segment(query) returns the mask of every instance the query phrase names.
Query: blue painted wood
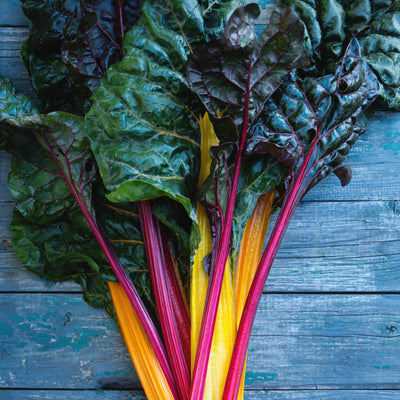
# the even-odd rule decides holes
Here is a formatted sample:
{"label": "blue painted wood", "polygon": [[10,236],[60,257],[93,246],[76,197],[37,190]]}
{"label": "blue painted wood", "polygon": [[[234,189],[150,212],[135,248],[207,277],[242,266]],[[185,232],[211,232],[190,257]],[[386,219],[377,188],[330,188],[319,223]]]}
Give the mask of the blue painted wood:
{"label": "blue painted wood", "polygon": [[[392,201],[345,201],[341,202],[307,202],[301,205],[294,215],[278,254],[266,286],[266,291],[277,292],[312,292],[316,291],[333,292],[400,292],[400,284],[400,214],[396,212]],[[12,251],[8,226],[10,222],[13,203],[0,203],[0,251],[0,286],[0,290],[60,291],[65,290],[80,291],[79,286],[71,283],[51,283],[25,271],[18,263]]]}
{"label": "blue painted wood", "polygon": [[1,5],[0,21],[0,25],[7,26],[22,26],[27,25],[27,21],[21,9],[20,0],[2,0]]}
{"label": "blue painted wood", "polygon": [[[121,400],[145,400],[145,398],[140,392],[122,391],[116,391],[76,390],[72,391],[32,390],[8,390],[0,391],[0,400],[55,400]],[[289,391],[283,390],[277,391],[271,390],[267,391],[262,390],[258,391],[245,391],[244,400],[343,400],[344,392],[341,390],[297,390]],[[395,390],[380,390],[376,391],[360,390],[349,390],[345,392],[346,400],[398,400],[400,397],[400,392]]]}
{"label": "blue painted wood", "polygon": [[[328,389],[400,389],[400,339],[400,295],[339,295],[272,294],[263,296],[250,344],[245,387],[252,390],[269,389],[313,389],[317,387]],[[0,294],[0,387],[7,388],[65,389],[138,388],[139,384],[123,342],[113,323],[103,310],[93,309],[84,302],[80,294],[64,293],[54,294]]]}
{"label": "blue painted wood", "polygon": [[[400,291],[400,211],[400,185],[398,174],[400,167],[400,117],[395,113],[379,112],[369,126],[367,134],[358,141],[348,160],[354,171],[352,183],[343,190],[335,177],[329,177],[309,193],[294,217],[272,271],[256,320],[250,346],[246,400],[379,400],[400,399],[400,372],[399,325],[400,295],[380,293]],[[0,400],[64,399],[73,400],[143,400],[143,392],[120,390],[114,388],[138,388],[139,384],[121,339],[111,320],[103,311],[90,308],[83,302],[80,287],[73,283],[51,283],[35,276],[21,268],[12,251],[8,226],[12,208],[11,199],[5,185],[9,159],[4,153],[0,155]],[[19,90],[32,95],[27,74],[19,58],[19,47],[28,35],[25,19],[19,9],[19,0],[2,0],[2,14],[0,18],[0,72],[13,80]],[[272,1],[260,0],[263,19],[267,18]]]}

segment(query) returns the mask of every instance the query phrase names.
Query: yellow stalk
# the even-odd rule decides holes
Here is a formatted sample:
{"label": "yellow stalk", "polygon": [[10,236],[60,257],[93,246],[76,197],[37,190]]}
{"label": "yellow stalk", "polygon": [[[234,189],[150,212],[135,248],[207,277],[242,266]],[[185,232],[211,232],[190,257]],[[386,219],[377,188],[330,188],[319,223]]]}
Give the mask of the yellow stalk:
{"label": "yellow stalk", "polygon": [[[239,324],[243,311],[248,293],[255,275],[257,267],[261,259],[265,237],[272,210],[272,206],[275,195],[274,189],[260,197],[252,214],[247,222],[243,233],[235,270],[235,292],[237,325]],[[238,395],[238,399],[243,399],[245,374],[243,372],[242,377],[240,390]]]}
{"label": "yellow stalk", "polygon": [[256,270],[261,258],[266,233],[272,209],[272,205],[275,195],[274,189],[260,197],[251,216],[247,222],[242,237],[235,270],[236,309],[238,324],[240,320],[249,290],[251,286]]}
{"label": "yellow stalk", "polygon": [[[226,378],[236,336],[236,320],[234,302],[234,293],[230,265],[227,265],[223,283],[209,362],[204,395],[204,400],[218,400],[222,398]],[[212,251],[212,241],[210,228],[205,208],[198,204],[197,211],[197,216],[201,237],[201,241],[194,258],[191,280],[190,298],[191,318],[191,347],[192,369],[194,365],[208,284],[208,277],[204,270],[204,258]],[[201,185],[210,172],[211,160],[209,153],[210,147],[219,143],[207,113],[204,117],[199,120],[202,138],[201,155],[201,165],[198,184]]]}
{"label": "yellow stalk", "polygon": [[148,400],[174,400],[165,376],[150,344],[134,309],[122,286],[116,282],[108,282],[108,286],[110,291],[120,326],[122,335]]}

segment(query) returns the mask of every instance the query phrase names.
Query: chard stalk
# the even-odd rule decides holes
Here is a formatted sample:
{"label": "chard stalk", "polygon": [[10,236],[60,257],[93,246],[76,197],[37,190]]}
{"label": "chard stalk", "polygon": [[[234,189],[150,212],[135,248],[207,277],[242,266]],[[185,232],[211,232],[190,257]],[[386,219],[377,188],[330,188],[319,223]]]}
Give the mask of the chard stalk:
{"label": "chard stalk", "polygon": [[[84,188],[79,182],[76,184],[74,179],[68,154],[49,133],[42,132],[41,135],[45,144],[61,175],[67,184],[84,217],[112,268],[118,280],[126,292],[136,312],[152,346],[174,396],[177,399],[175,383],[163,344],[159,336],[156,328],[135,287],[114,250],[110,242],[103,232],[96,220],[90,205],[88,205],[83,192]],[[65,160],[66,168],[64,168],[58,157],[63,157]],[[50,141],[54,142],[56,149],[54,149]]]}
{"label": "chard stalk", "polygon": [[159,362],[136,313],[122,285],[117,282],[108,282],[109,288],[123,337],[145,393],[148,400],[175,400],[176,398],[172,393]]}
{"label": "chard stalk", "polygon": [[150,202],[146,200],[139,201],[139,213],[151,278],[154,295],[161,327],[169,359],[171,360],[172,371],[177,387],[180,399],[185,400],[189,397],[190,377],[189,368],[187,364],[179,334],[176,320],[174,315],[170,292],[167,280],[166,271],[162,246],[162,237],[159,224],[155,219],[152,213]]}
{"label": "chard stalk", "polygon": [[[316,132],[312,145],[299,171],[286,195],[285,201],[282,206],[267,245],[260,262],[247,298],[240,323],[233,353],[230,367],[226,382],[223,398],[223,400],[231,400],[236,399],[239,392],[241,378],[246,357],[251,331],[263,290],[271,268],[292,216],[302,196],[304,189],[304,183],[310,168],[308,168],[311,158],[319,140],[319,131]],[[293,177],[293,170],[291,173]]]}
{"label": "chard stalk", "polygon": [[[230,268],[228,264],[226,268],[223,280],[221,296],[217,313],[217,318],[204,390],[204,398],[212,400],[218,400],[222,398],[224,384],[228,371],[236,333],[236,324],[234,294]],[[212,239],[210,226],[205,207],[198,203],[197,208],[197,216],[201,237],[201,241],[193,259],[190,290],[191,296],[192,351],[192,369],[194,365],[205,301],[206,301],[209,278],[205,271],[204,260],[212,251]],[[219,143],[207,113],[204,117],[200,117],[199,122],[201,133],[201,163],[198,181],[199,188],[210,172],[211,160],[209,151],[211,146],[215,146]]]}
{"label": "chard stalk", "polygon": [[178,329],[178,333],[187,365],[190,366],[191,342],[191,329],[187,303],[180,280],[179,273],[175,264],[167,241],[162,231],[162,244],[163,258],[165,262],[165,269],[167,285],[171,299],[172,311],[175,318]]}
{"label": "chard stalk", "polygon": [[248,116],[250,89],[251,65],[250,65],[247,78],[247,87],[245,101],[243,128],[237,155],[235,167],[223,222],[221,237],[219,241],[214,265],[212,269],[203,317],[200,332],[199,341],[193,373],[190,400],[201,400],[203,399],[207,370],[219,303],[225,269],[226,264],[230,253],[230,241],[233,221],[234,209],[239,181],[240,171],[245,143],[248,131]]}

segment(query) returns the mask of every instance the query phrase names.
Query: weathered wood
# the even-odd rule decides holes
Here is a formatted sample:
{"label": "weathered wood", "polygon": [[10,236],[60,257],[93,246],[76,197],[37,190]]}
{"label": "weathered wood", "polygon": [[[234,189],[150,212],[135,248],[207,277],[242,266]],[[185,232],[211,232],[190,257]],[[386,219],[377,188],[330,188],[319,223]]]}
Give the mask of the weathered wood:
{"label": "weathered wood", "polygon": [[23,26],[27,25],[27,21],[21,9],[21,4],[19,0],[2,0],[0,18],[0,25],[5,26]]}
{"label": "weathered wood", "polygon": [[[246,385],[248,389],[313,389],[317,388],[334,389],[400,389],[400,340],[400,296],[392,295],[307,295],[272,294],[263,296],[250,344]],[[79,294],[0,294],[0,353],[2,357],[0,364],[0,386],[4,388],[74,388],[78,389],[113,388],[138,388],[138,383],[121,338],[112,321],[103,310],[94,309],[86,305]]]}
{"label": "weathered wood", "polygon": [[[295,214],[283,241],[266,286],[267,291],[298,292],[311,291],[356,292],[379,291],[400,292],[400,215],[393,202],[360,201],[351,202],[308,202],[301,204]],[[21,283],[29,279],[15,258],[7,257],[4,263],[0,257],[0,290],[21,291]],[[0,203],[0,251],[12,252],[9,227],[13,206],[11,202]],[[45,291],[48,286],[39,280],[34,279],[28,286],[30,290]]]}
{"label": "weathered wood", "polygon": [[40,293],[47,292],[69,292],[82,293],[82,289],[81,286],[72,280],[61,281],[57,282],[40,277],[22,267],[15,254],[13,251],[0,252],[0,292],[36,292]]}
{"label": "weathered wood", "polygon": [[306,200],[400,200],[400,181],[399,177],[400,165],[400,121],[399,114],[395,112],[387,112],[379,111],[368,125],[367,131],[357,142],[351,150],[347,162],[353,170],[353,178],[349,185],[342,188],[338,179],[333,175],[322,181],[306,195]]}
{"label": "weathered wood", "polygon": [[8,27],[0,26],[0,74],[11,80],[17,89],[19,91],[27,95],[31,98],[36,99],[35,93],[31,86],[27,71],[20,58],[20,48],[22,44],[28,36],[29,32],[28,28],[24,27]]}
{"label": "weathered wood", "polygon": [[[347,187],[342,188],[338,179],[333,175],[321,182],[307,194],[305,201],[360,200],[391,200],[400,201],[400,181],[399,177],[400,165],[400,119],[397,113],[379,112],[369,125],[367,133],[357,142],[349,156],[348,162],[353,170],[353,179]],[[0,162],[1,174],[4,175],[8,160],[4,153],[0,153]],[[10,196],[7,190],[0,190],[0,201],[9,200]]]}
{"label": "weathered wood", "polygon": [[[291,391],[283,390],[267,390],[254,391],[246,390],[244,397],[245,400],[396,400],[400,398],[400,392],[395,390],[379,390],[375,391],[365,390],[350,390],[346,391],[340,390],[295,390]],[[100,391],[94,390],[59,390],[55,391],[51,390],[14,390],[6,389],[0,392],[0,400],[55,400],[53,399],[62,400],[146,400],[141,391],[130,391],[104,390]]]}

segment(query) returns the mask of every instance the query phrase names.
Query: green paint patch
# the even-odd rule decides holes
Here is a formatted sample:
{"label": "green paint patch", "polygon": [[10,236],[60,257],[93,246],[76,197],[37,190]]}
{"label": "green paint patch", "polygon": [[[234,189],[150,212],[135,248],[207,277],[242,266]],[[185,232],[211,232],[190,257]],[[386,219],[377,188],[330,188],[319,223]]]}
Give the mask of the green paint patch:
{"label": "green paint patch", "polygon": [[256,383],[273,381],[277,378],[278,374],[277,373],[273,373],[253,372],[246,372],[245,377],[245,384],[250,386]]}
{"label": "green paint patch", "polygon": [[53,349],[70,348],[74,351],[78,351],[89,346],[92,340],[104,334],[105,330],[85,329],[81,331],[76,331],[70,336],[58,335],[55,333],[43,333],[43,332],[35,334],[35,341],[41,345],[41,350],[45,351],[49,349]]}
{"label": "green paint patch", "polygon": [[375,365],[374,368],[379,369],[389,369],[392,367],[389,365]]}

